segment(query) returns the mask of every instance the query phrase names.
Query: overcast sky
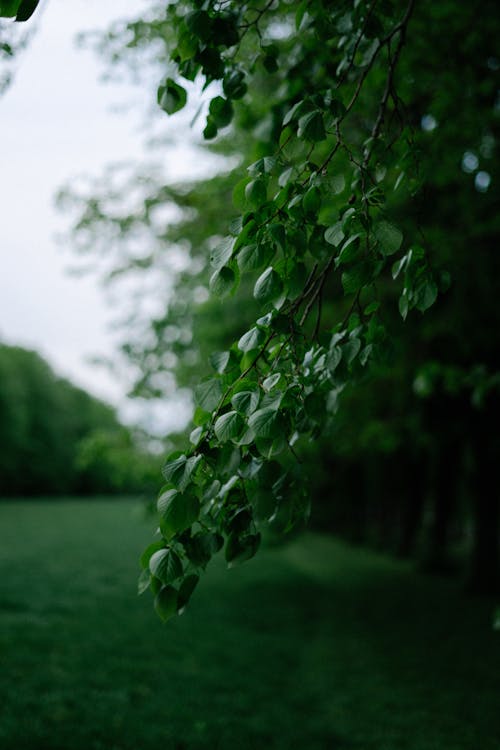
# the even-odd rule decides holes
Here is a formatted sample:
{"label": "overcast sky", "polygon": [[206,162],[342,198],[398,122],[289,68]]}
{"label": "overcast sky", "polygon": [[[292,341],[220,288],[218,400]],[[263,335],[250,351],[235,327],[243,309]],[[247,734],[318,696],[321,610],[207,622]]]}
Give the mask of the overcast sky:
{"label": "overcast sky", "polygon": [[[95,394],[123,407],[123,387],[104,371],[89,364],[90,356],[110,353],[113,343],[109,325],[112,315],[94,278],[69,276],[67,270],[75,258],[55,241],[55,235],[69,228],[69,221],[54,209],[54,193],[73,176],[82,173],[99,174],[106,163],[143,156],[142,136],[139,126],[144,113],[123,115],[113,114],[113,108],[137,96],[137,91],[124,85],[98,83],[102,68],[92,52],[75,48],[74,35],[83,30],[106,27],[115,18],[135,14],[149,4],[138,0],[47,0],[37,20],[38,29],[28,49],[22,54],[13,85],[0,99],[1,224],[0,229],[1,266],[0,277],[0,340],[36,349],[49,360],[59,374],[66,376]],[[166,405],[163,415],[165,425],[176,425],[181,411]],[[169,154],[169,162],[176,173],[178,151]],[[186,158],[184,153],[181,160],[185,168]]]}

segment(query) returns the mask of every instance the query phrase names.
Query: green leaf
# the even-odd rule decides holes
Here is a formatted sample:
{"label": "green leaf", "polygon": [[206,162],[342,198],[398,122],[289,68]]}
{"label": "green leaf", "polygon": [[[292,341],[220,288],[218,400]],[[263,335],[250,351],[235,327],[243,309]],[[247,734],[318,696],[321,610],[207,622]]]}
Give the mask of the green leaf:
{"label": "green leaf", "polygon": [[223,91],[227,98],[234,100],[241,99],[245,94],[247,90],[247,86],[245,82],[245,75],[243,71],[239,70],[234,70],[226,75],[223,80]]}
{"label": "green leaf", "polygon": [[321,206],[321,193],[318,187],[313,186],[307,191],[303,197],[302,202],[303,207],[306,213],[316,214],[319,210]]}
{"label": "green leaf", "polygon": [[279,413],[276,408],[271,407],[267,407],[258,410],[251,415],[248,422],[249,426],[257,438],[258,437],[269,439],[277,437],[280,433],[282,425]]}
{"label": "green leaf", "polygon": [[240,413],[247,416],[254,412],[258,405],[260,397],[259,390],[256,388],[255,390],[249,391],[248,390],[239,392],[234,394],[231,400],[231,403],[235,410]]}
{"label": "green leaf", "polygon": [[282,224],[274,223],[269,225],[268,230],[269,236],[273,243],[281,250],[285,250],[286,244],[286,235],[285,228]]}
{"label": "green leaf", "polygon": [[394,280],[398,277],[401,272],[407,265],[409,261],[411,251],[410,249],[410,253],[404,255],[400,260],[393,263],[391,271],[392,277]]}
{"label": "green leaf", "polygon": [[343,272],[341,278],[343,287],[346,294],[356,293],[360,289],[372,280],[373,271],[372,264],[367,261],[363,261],[352,268]]}
{"label": "green leaf", "polygon": [[382,254],[386,256],[390,256],[399,250],[402,244],[403,236],[402,232],[392,224],[386,221],[380,221],[375,224],[374,229],[374,234],[379,243]]}
{"label": "green leaf", "polygon": [[164,586],[157,594],[154,601],[154,606],[157,613],[164,622],[166,622],[177,613],[178,601],[178,595],[176,589],[171,586]]}
{"label": "green leaf", "polygon": [[213,556],[222,548],[224,540],[220,534],[202,531],[196,534],[184,544],[187,556],[192,564],[198,567],[205,567]]}
{"label": "green leaf", "polygon": [[309,141],[316,142],[323,141],[326,137],[322,113],[318,110],[314,110],[300,118],[298,124],[298,129],[297,133],[300,138],[304,138]]}
{"label": "green leaf", "polygon": [[222,297],[228,295],[234,287],[236,280],[235,272],[229,266],[224,266],[219,269],[211,276],[209,284],[211,292],[219,297]]}
{"label": "green leaf", "polygon": [[254,556],[257,551],[260,544],[260,534],[246,534],[241,536],[237,534],[230,534],[227,541],[225,551],[225,558],[230,567],[240,564]]}
{"label": "green leaf", "polygon": [[209,107],[209,113],[213,121],[218,128],[224,127],[230,124],[233,116],[233,107],[230,101],[221,96],[217,96],[211,100]]}
{"label": "green leaf", "polygon": [[332,375],[338,366],[342,358],[342,349],[338,346],[335,345],[330,347],[329,353],[327,359],[327,365],[329,370]]}
{"label": "green leaf", "polygon": [[167,482],[170,482],[175,485],[179,483],[184,475],[187,461],[187,457],[184,453],[167,461],[163,467],[162,472]]}
{"label": "green leaf", "polygon": [[171,549],[165,549],[157,551],[153,554],[149,562],[149,567],[151,574],[157,578],[165,585],[173,582],[183,575],[183,567],[179,556]]}
{"label": "green leaf", "polygon": [[224,372],[229,362],[231,355],[230,351],[225,351],[221,352],[213,352],[209,357],[210,363],[214,370],[220,374]]}
{"label": "green leaf", "polygon": [[250,175],[255,176],[261,174],[271,174],[276,166],[276,159],[277,158],[273,157],[266,156],[259,159],[248,167],[247,170],[250,174]]}
{"label": "green leaf", "polygon": [[209,413],[217,406],[222,395],[222,387],[221,382],[217,379],[209,379],[199,384],[195,389],[195,400],[198,406]]}
{"label": "green leaf", "polygon": [[280,381],[281,375],[280,373],[274,373],[265,379],[262,384],[264,390],[268,392],[272,390],[277,384]]}
{"label": "green leaf", "polygon": [[210,255],[211,266],[218,270],[227,264],[231,257],[236,240],[232,237],[227,237],[213,249]]}
{"label": "green leaf", "polygon": [[160,529],[167,540],[171,539],[174,535],[183,531],[190,527],[197,520],[200,509],[200,504],[198,499],[194,495],[181,493],[175,490],[169,490],[161,494],[158,503],[158,510],[160,517]]}
{"label": "green leaf", "polygon": [[195,10],[195,11],[188,13],[184,19],[187,27],[191,33],[204,42],[208,42],[211,40],[212,32],[212,19],[206,10]]}
{"label": "green leaf", "polygon": [[245,188],[245,195],[248,202],[253,207],[257,208],[267,201],[267,188],[266,181],[261,178],[256,178],[248,183]]}
{"label": "green leaf", "polygon": [[39,4],[39,0],[22,0],[18,8],[16,18],[15,20],[18,22],[24,22],[28,20],[33,14]]}
{"label": "green leaf", "polygon": [[292,120],[296,120],[301,117],[310,112],[314,109],[314,105],[310,101],[306,100],[301,100],[292,106],[290,110],[286,113],[283,119],[283,127],[289,124]]}
{"label": "green leaf", "polygon": [[187,101],[187,93],[185,89],[170,78],[167,78],[164,84],[160,85],[158,89],[158,104],[166,113],[170,115],[182,109],[185,105]]}
{"label": "green leaf", "polygon": [[265,339],[265,332],[259,328],[253,327],[240,338],[238,342],[238,348],[242,351],[246,352],[255,350],[259,348]]}
{"label": "green leaf", "polygon": [[5,17],[14,17],[19,9],[20,3],[21,0],[7,0],[0,3],[0,16]]}
{"label": "green leaf", "polygon": [[190,432],[189,439],[191,444],[195,446],[198,445],[203,434],[203,428],[202,426],[198,426]]}
{"label": "green leaf", "polygon": [[262,266],[265,261],[265,254],[261,245],[252,244],[244,247],[239,251],[237,258],[238,265],[241,272],[251,271],[256,270]]}
{"label": "green leaf", "polygon": [[399,299],[398,305],[400,314],[405,321],[409,310],[409,303],[407,295],[403,292]]}
{"label": "green leaf", "polygon": [[214,120],[208,115],[206,125],[203,131],[203,135],[206,140],[210,140],[216,137],[218,133],[218,129],[216,124]]}
{"label": "green leaf", "polygon": [[199,581],[199,576],[195,574],[189,574],[183,581],[179,589],[177,600],[177,608],[178,614],[182,614],[190,599]]}
{"label": "green leaf", "polygon": [[326,242],[336,247],[337,247],[341,244],[345,237],[345,235],[342,229],[342,224],[340,221],[335,224],[327,228],[324,234],[324,238]]}
{"label": "green leaf", "polygon": [[416,306],[419,311],[424,312],[434,304],[438,295],[438,289],[436,284],[433,280],[429,280],[418,290]]}
{"label": "green leaf", "polygon": [[356,260],[362,253],[362,249],[360,247],[360,238],[361,236],[358,232],[357,234],[351,235],[342,246],[337,261],[338,265]]}
{"label": "green leaf", "polygon": [[140,564],[142,568],[147,570],[149,567],[149,561],[153,554],[159,550],[166,548],[163,540],[153,542],[147,546],[140,558]]}
{"label": "green leaf", "polygon": [[255,298],[261,303],[272,302],[278,299],[282,293],[283,289],[283,284],[280,276],[272,267],[268,267],[256,281],[253,294]]}
{"label": "green leaf", "polygon": [[348,365],[351,364],[358,354],[361,348],[361,341],[356,337],[350,339],[344,344],[343,349],[343,355]]}
{"label": "green leaf", "polygon": [[230,411],[220,416],[216,421],[214,427],[214,431],[220,442],[225,442],[237,438],[244,426],[243,420],[237,411]]}

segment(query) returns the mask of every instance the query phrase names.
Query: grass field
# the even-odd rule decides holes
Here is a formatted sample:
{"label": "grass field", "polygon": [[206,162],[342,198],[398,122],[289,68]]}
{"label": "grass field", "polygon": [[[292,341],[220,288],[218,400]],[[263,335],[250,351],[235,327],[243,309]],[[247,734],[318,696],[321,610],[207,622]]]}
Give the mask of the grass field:
{"label": "grass field", "polygon": [[500,633],[491,630],[492,601],[466,599],[454,583],[421,577],[402,564],[310,534],[286,547],[264,550],[255,561],[229,571],[217,562],[199,587],[185,616],[163,626],[152,611],[150,597],[136,597],[137,557],[149,538],[153,521],[141,518],[138,505],[130,501],[21,502],[0,504],[0,749],[5,750],[195,750],[199,749],[404,750],[498,750],[500,746]]}

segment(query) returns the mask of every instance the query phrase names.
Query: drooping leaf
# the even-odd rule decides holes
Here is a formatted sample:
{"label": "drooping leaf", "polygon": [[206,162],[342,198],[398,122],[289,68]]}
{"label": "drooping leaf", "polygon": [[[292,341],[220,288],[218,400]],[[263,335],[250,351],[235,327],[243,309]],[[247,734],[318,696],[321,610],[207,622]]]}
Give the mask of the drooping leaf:
{"label": "drooping leaf", "polygon": [[253,327],[240,338],[238,342],[238,347],[241,351],[246,352],[252,351],[258,349],[263,343],[265,339],[265,332],[261,328]]}
{"label": "drooping leaf", "polygon": [[338,222],[331,226],[327,228],[325,232],[324,237],[327,243],[331,244],[337,247],[341,244],[344,239],[345,235],[343,231],[341,222]]}
{"label": "drooping leaf", "polygon": [[240,414],[236,411],[230,411],[217,418],[214,427],[214,431],[218,439],[223,442],[237,438],[243,428],[244,424]]}
{"label": "drooping leaf", "polygon": [[187,93],[185,89],[170,78],[167,78],[165,82],[158,87],[158,103],[165,112],[170,115],[182,109],[185,105],[187,101]]}
{"label": "drooping leaf", "polygon": [[254,412],[258,405],[260,397],[258,388],[250,391],[248,390],[241,391],[233,395],[231,402],[235,410],[242,414],[247,416]]}
{"label": "drooping leaf", "polygon": [[259,548],[260,542],[260,534],[251,534],[239,535],[236,533],[229,535],[226,545],[225,552],[225,557],[230,567],[240,564],[253,557]]}
{"label": "drooping leaf", "polygon": [[28,20],[32,16],[36,9],[39,4],[39,0],[22,0],[19,5],[17,12],[15,21],[20,22],[24,22]]}
{"label": "drooping leaf", "polygon": [[255,435],[256,437],[267,438],[274,438],[278,436],[282,427],[280,417],[277,408],[271,407],[266,407],[254,412],[249,418],[249,426]]}
{"label": "drooping leaf", "polygon": [[160,518],[160,528],[165,538],[169,540],[176,534],[185,530],[191,526],[198,518],[200,507],[200,503],[196,496],[188,493],[182,493],[175,490],[169,490],[160,495],[158,502],[158,510]]}
{"label": "drooping leaf", "polygon": [[254,289],[254,296],[260,303],[272,302],[278,299],[282,293],[283,289],[283,283],[280,276],[273,267],[268,267],[256,281]]}
{"label": "drooping leaf", "polygon": [[166,622],[177,613],[178,603],[178,594],[175,588],[169,585],[161,588],[157,594],[154,601],[154,606],[157,613],[164,622]]}
{"label": "drooping leaf", "polygon": [[207,412],[211,412],[217,405],[222,395],[222,386],[220,380],[212,378],[199,384],[195,389],[195,400],[199,407],[200,407]]}
{"label": "drooping leaf", "polygon": [[402,244],[403,236],[402,232],[394,225],[386,221],[378,221],[374,227],[374,233],[376,238],[380,244],[380,248],[383,255],[390,256],[399,250]]}
{"label": "drooping leaf", "polygon": [[179,589],[177,599],[177,608],[178,614],[182,614],[184,611],[199,581],[199,576],[195,574],[189,574],[183,581]]}
{"label": "drooping leaf", "polygon": [[168,585],[181,577],[183,573],[183,569],[181,561],[179,557],[173,549],[164,549],[158,551],[153,554],[149,562],[149,568],[152,574],[161,581],[164,585]]}
{"label": "drooping leaf", "polygon": [[210,289],[215,296],[223,297],[230,293],[235,285],[236,279],[234,271],[229,266],[223,266],[215,271],[210,280]]}

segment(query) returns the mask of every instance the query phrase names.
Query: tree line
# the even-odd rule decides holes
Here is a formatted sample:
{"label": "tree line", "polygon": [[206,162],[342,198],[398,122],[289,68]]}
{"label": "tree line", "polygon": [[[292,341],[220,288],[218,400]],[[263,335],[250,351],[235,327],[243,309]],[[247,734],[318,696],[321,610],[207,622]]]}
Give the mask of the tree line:
{"label": "tree line", "polygon": [[158,462],[138,441],[131,430],[121,424],[114,409],[53,372],[48,364],[37,352],[0,343],[0,497],[84,495],[149,492],[154,488],[159,469]]}

